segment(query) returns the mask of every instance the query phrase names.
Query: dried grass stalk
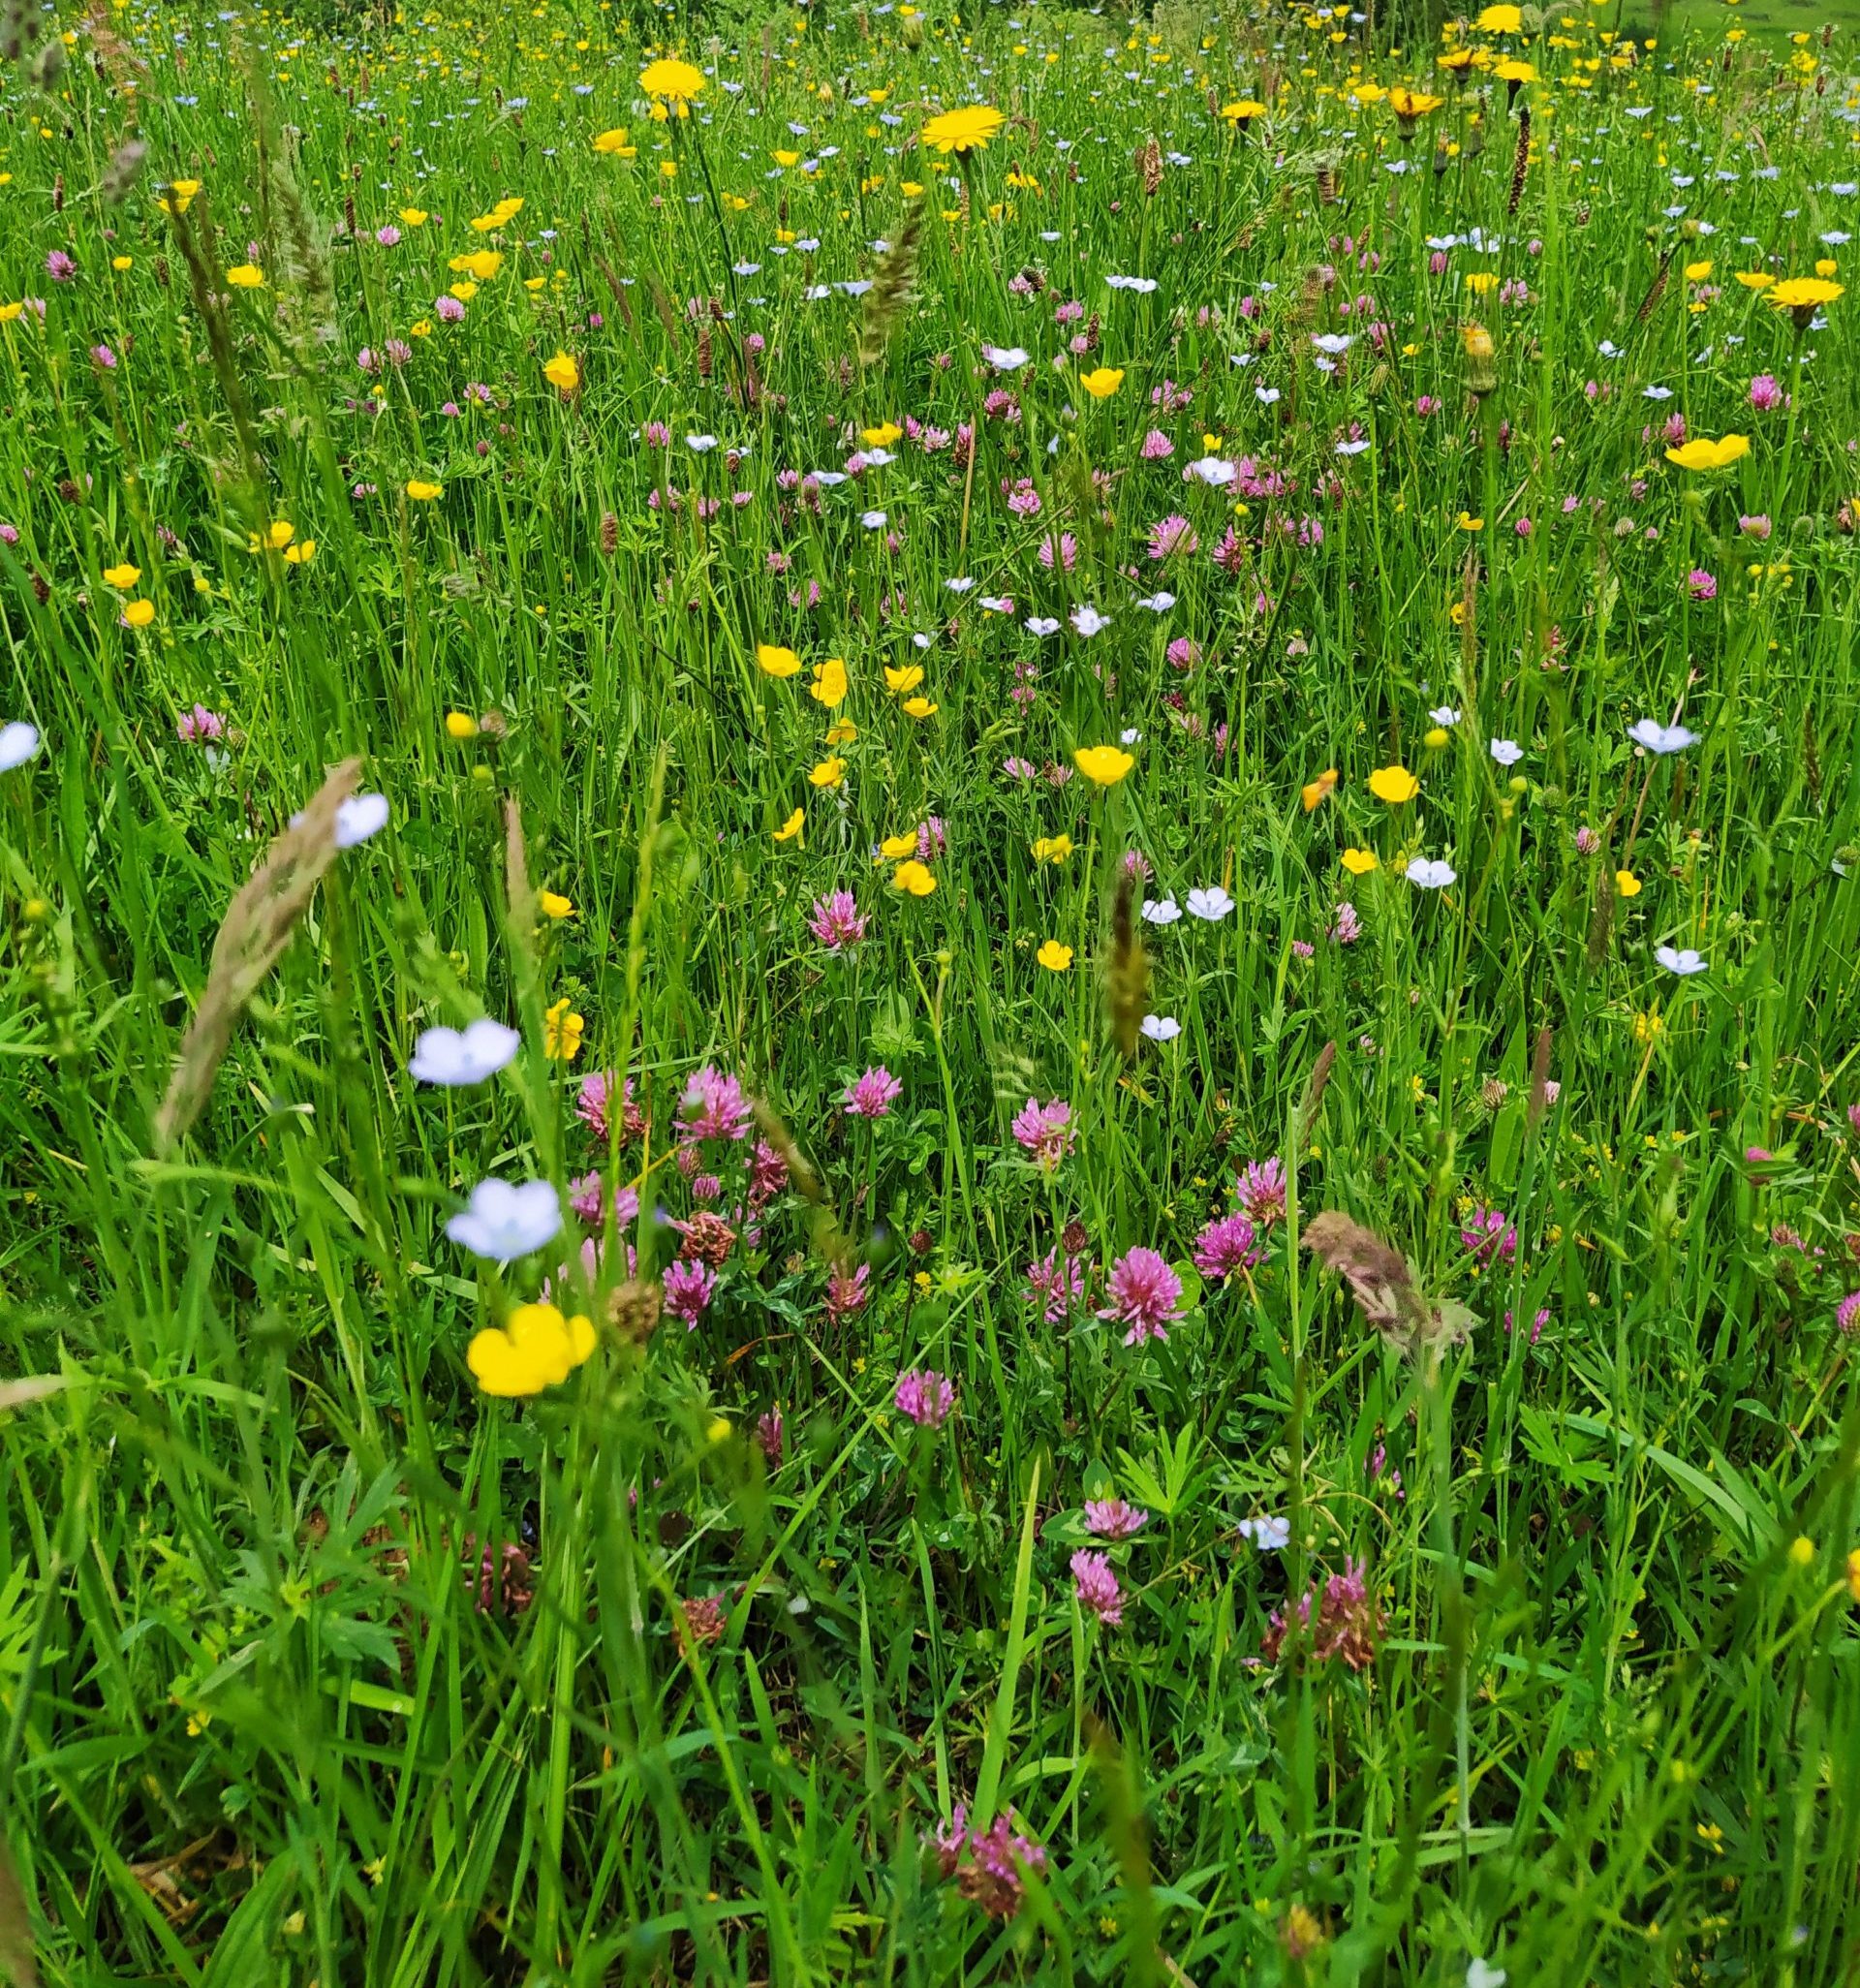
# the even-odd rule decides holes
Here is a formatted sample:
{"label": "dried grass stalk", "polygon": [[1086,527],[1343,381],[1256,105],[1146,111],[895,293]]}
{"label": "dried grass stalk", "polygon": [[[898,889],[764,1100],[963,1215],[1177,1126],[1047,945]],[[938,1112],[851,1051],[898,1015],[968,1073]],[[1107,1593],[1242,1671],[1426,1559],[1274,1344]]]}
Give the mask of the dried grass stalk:
{"label": "dried grass stalk", "polygon": [[337,810],[354,792],[361,762],[352,759],[338,765],[294,823],[273,840],[260,868],[234,897],[216,938],[206,984],[181,1047],[155,1126],[157,1149],[166,1153],[191,1128],[204,1104],[237,1019],[286,949],[294,927],[336,854]]}
{"label": "dried grass stalk", "polygon": [[1302,1229],[1304,1246],[1345,1278],[1364,1318],[1392,1345],[1411,1358],[1464,1341],[1472,1317],[1462,1305],[1432,1302],[1418,1286],[1405,1258],[1391,1245],[1341,1211],[1322,1211]]}

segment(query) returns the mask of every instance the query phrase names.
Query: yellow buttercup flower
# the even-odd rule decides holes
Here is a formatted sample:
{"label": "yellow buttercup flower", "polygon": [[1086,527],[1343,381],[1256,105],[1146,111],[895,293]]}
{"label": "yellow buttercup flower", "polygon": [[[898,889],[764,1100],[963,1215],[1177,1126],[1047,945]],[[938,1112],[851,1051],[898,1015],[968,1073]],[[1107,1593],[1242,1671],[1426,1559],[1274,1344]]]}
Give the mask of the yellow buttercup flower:
{"label": "yellow buttercup flower", "polygon": [[467,1350],[467,1364],[483,1393],[510,1398],[530,1397],[561,1382],[591,1355],[597,1340],[591,1320],[581,1314],[568,1319],[552,1304],[533,1304],[516,1307],[503,1328],[488,1328],[475,1335]]}
{"label": "yellow buttercup flower", "polygon": [[448,713],[445,723],[448,735],[454,741],[462,742],[471,740],[479,734],[480,725],[476,717],[464,711],[454,710]]}
{"label": "yellow buttercup flower", "polygon": [[1778,279],[1769,271],[1734,271],[1735,279],[1742,287],[1758,292],[1770,290],[1776,285]]}
{"label": "yellow buttercup flower", "polygon": [[914,690],[923,681],[924,671],[921,666],[911,665],[900,668],[885,667],[884,675],[887,688],[896,695],[903,696]]}
{"label": "yellow buttercup flower", "polygon": [[405,486],[406,495],[412,500],[418,502],[435,502],[443,496],[443,484],[414,479],[408,481]]}
{"label": "yellow buttercup flower", "polygon": [[1380,859],[1374,852],[1348,846],[1343,851],[1341,858],[1343,865],[1351,875],[1360,877],[1376,870],[1380,865]]}
{"label": "yellow buttercup flower", "polygon": [[1051,972],[1063,972],[1071,966],[1074,948],[1049,938],[1039,947],[1037,956],[1039,964]]}
{"label": "yellow buttercup flower", "polygon": [[539,891],[538,900],[539,906],[546,917],[553,921],[560,921],[574,916],[574,906],[568,896],[546,890]]}
{"label": "yellow buttercup flower", "polygon": [[1308,814],[1312,812],[1335,790],[1339,780],[1338,768],[1332,767],[1324,770],[1318,778],[1301,789],[1301,797],[1304,811]]}
{"label": "yellow buttercup flower", "polygon": [[1623,899],[1629,899],[1639,894],[1643,887],[1641,883],[1629,870],[1622,869],[1615,872],[1615,881],[1618,893]]}
{"label": "yellow buttercup flower", "polygon": [[882,839],[880,846],[882,856],[888,860],[897,861],[911,856],[916,849],[917,841],[915,829]]}
{"label": "yellow buttercup flower", "polygon": [[1093,399],[1105,399],[1117,394],[1125,376],[1123,369],[1100,366],[1081,376],[1079,384]]}
{"label": "yellow buttercup flower", "polygon": [[140,630],[148,627],[154,619],[156,610],[153,602],[144,599],[132,601],[125,605],[122,611],[122,619],[129,627]]}
{"label": "yellow buttercup flower", "polygon": [[228,269],[226,273],[226,281],[233,287],[243,289],[256,289],[264,286],[264,279],[263,271],[257,264],[244,264]]}
{"label": "yellow buttercup flower", "polygon": [[855,742],[858,736],[858,728],[850,718],[839,717],[829,726],[824,736],[824,743],[835,747]]}
{"label": "yellow buttercup flower", "polygon": [[1044,861],[1056,864],[1066,859],[1072,852],[1074,846],[1070,835],[1062,834],[1052,837],[1042,837],[1035,839],[1031,846],[1032,854],[1037,861]]}
{"label": "yellow buttercup flower", "polygon": [[923,862],[914,858],[899,863],[893,875],[893,885],[913,896],[925,897],[934,892],[937,886],[935,876]]}
{"label": "yellow buttercup flower", "polygon": [[860,430],[861,441],[867,448],[889,448],[903,437],[903,429],[894,423],[886,421],[877,426]]}
{"label": "yellow buttercup flower", "polygon": [[774,841],[780,843],[801,839],[804,823],[804,809],[796,806],[783,825],[772,832]]}
{"label": "yellow buttercup flower", "polygon": [[317,550],[317,542],[312,539],[304,539],[294,543],[283,549],[282,556],[286,563],[300,567],[311,563]]}
{"label": "yellow buttercup flower", "polygon": [[1670,448],[1665,450],[1666,460],[1688,471],[1707,471],[1724,467],[1749,453],[1750,440],[1744,434],[1731,433],[1718,440],[1702,436],[1692,438],[1679,448]]}
{"label": "yellow buttercup flower", "polygon": [[832,755],[810,769],[808,777],[812,785],[819,789],[828,790],[839,786],[844,778],[845,761],[837,755]]}
{"label": "yellow buttercup flower", "polygon": [[1116,746],[1105,745],[1076,749],[1072,755],[1074,763],[1083,774],[1098,787],[1110,787],[1123,780],[1134,764],[1133,756]]}
{"label": "yellow buttercup flower", "polygon": [[1367,784],[1373,795],[1390,805],[1398,805],[1412,799],[1418,791],[1419,783],[1410,771],[1397,763],[1372,771]]}
{"label": "yellow buttercup flower", "polygon": [[828,709],[834,709],[844,700],[848,693],[848,677],[845,664],[840,658],[830,658],[815,667],[814,679],[809,686],[810,695]]}
{"label": "yellow buttercup flower", "polygon": [[572,1008],[570,1000],[564,996],[545,1010],[544,1054],[549,1060],[567,1063],[574,1061],[579,1050],[585,1027],[585,1018]]}
{"label": "yellow buttercup flower", "polygon": [[111,262],[111,268],[119,273],[128,271],[133,265],[133,256],[123,254],[112,257]]}
{"label": "yellow buttercup flower", "polygon": [[132,564],[126,562],[105,570],[103,574],[104,580],[114,588],[125,591],[137,585],[141,577],[140,570]]}
{"label": "yellow buttercup flower", "polygon": [[935,115],[926,122],[919,135],[921,142],[945,155],[985,149],[987,144],[1000,131],[1005,121],[1003,112],[991,107],[975,105]]}
{"label": "yellow buttercup flower", "polygon": [[577,360],[572,356],[559,351],[543,366],[544,377],[564,395],[573,394],[580,385],[581,375]]}
{"label": "yellow buttercup flower", "polygon": [[941,708],[936,702],[924,696],[914,696],[904,700],[902,706],[907,715],[915,720],[924,720],[936,714]]}
{"label": "yellow buttercup flower", "polygon": [[801,667],[799,658],[791,649],[772,644],[759,644],[756,653],[757,666],[767,675],[781,680],[797,674]]}
{"label": "yellow buttercup flower", "polygon": [[626,155],[634,150],[629,141],[629,133],[626,128],[612,128],[596,135],[592,141],[594,150],[600,155]]}
{"label": "yellow buttercup flower", "polygon": [[426,210],[409,206],[398,209],[398,218],[407,228],[416,229],[424,226],[429,217]]}

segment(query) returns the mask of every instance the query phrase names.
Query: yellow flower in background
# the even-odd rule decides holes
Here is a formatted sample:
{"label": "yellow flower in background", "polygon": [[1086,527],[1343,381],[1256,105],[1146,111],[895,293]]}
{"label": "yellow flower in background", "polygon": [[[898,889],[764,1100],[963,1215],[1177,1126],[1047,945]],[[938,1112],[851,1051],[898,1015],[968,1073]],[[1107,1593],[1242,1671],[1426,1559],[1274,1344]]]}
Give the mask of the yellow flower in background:
{"label": "yellow flower in background", "polygon": [[893,422],[886,421],[874,427],[865,428],[860,431],[861,441],[867,448],[889,448],[903,437],[903,429]]}
{"label": "yellow flower in background", "polygon": [[317,550],[317,542],[311,539],[303,539],[283,548],[282,557],[287,564],[300,567],[311,563]]}
{"label": "yellow flower in background", "polygon": [[1000,131],[1005,121],[1003,112],[991,107],[975,105],[932,116],[924,125],[919,135],[921,142],[944,155],[985,149],[987,144]]}
{"label": "yellow flower in background", "polygon": [[266,540],[271,549],[281,550],[290,545],[295,536],[294,526],[288,520],[274,519],[267,529]]}
{"label": "yellow flower in background", "polygon": [[429,217],[427,211],[417,207],[408,206],[398,210],[398,217],[402,224],[411,229],[417,229],[425,225]]}
{"label": "yellow flower in background", "polygon": [[577,360],[572,356],[560,351],[543,366],[544,377],[561,394],[573,394],[580,386],[581,376]]}
{"label": "yellow flower in background", "polygon": [[610,156],[631,156],[636,149],[630,144],[628,129],[624,128],[612,128],[597,134],[592,141],[594,150],[599,154]]}
{"label": "yellow flower in background", "polygon": [[782,826],[772,831],[772,839],[778,843],[801,839],[804,825],[804,808],[796,807]]}
{"label": "yellow flower in background", "polygon": [[484,1393],[509,1398],[527,1398],[562,1382],[591,1355],[597,1340],[591,1320],[581,1314],[567,1319],[557,1307],[545,1303],[517,1306],[503,1328],[486,1328],[473,1337],[467,1351],[467,1365]]}
{"label": "yellow flower in background", "polygon": [[924,696],[914,696],[904,700],[902,707],[906,714],[915,720],[921,721],[937,714],[940,708],[936,702]]}
{"label": "yellow flower in background", "polygon": [[1778,280],[1772,272],[1759,271],[1734,271],[1736,281],[1745,288],[1759,292],[1772,289]]}
{"label": "yellow flower in background", "polygon": [[544,916],[553,921],[563,920],[574,916],[574,906],[569,897],[545,889],[538,893],[538,903]]}
{"label": "yellow flower in background", "polygon": [[147,600],[136,600],[125,604],[122,612],[122,620],[133,629],[143,629],[149,626],[155,618],[155,607],[153,603]]}
{"label": "yellow flower in background", "polygon": [[128,271],[133,265],[133,257],[125,254],[114,256],[111,260],[111,268],[119,273]]}
{"label": "yellow flower in background", "polygon": [[1220,114],[1223,119],[1239,127],[1265,113],[1266,108],[1264,104],[1249,99],[1240,99],[1223,106]]}
{"label": "yellow flower in background", "polygon": [[1050,972],[1064,972],[1072,964],[1073,948],[1049,938],[1039,947],[1037,956],[1039,964]]}
{"label": "yellow flower in background", "polygon": [[1639,894],[1643,888],[1641,882],[1628,869],[1620,869],[1615,874],[1615,882],[1618,894],[1625,899],[1629,899]]}
{"label": "yellow flower in background", "polygon": [[126,562],[105,570],[102,577],[113,588],[126,591],[136,586],[141,577],[140,570],[132,564]]}
{"label": "yellow flower in background", "polygon": [[544,1054],[549,1060],[567,1063],[574,1061],[579,1050],[585,1027],[585,1018],[573,1009],[569,999],[564,997],[549,1007],[545,1012]]}
{"label": "yellow flower in background", "polygon": [[0,303],[0,325],[12,323],[17,320],[23,313],[24,305],[22,301]]}
{"label": "yellow flower in background", "polygon": [[923,682],[924,671],[921,666],[911,665],[900,668],[885,667],[884,675],[887,688],[896,695],[903,696],[916,689]]}
{"label": "yellow flower in background", "polygon": [[1479,31],[1492,34],[1519,34],[1522,30],[1522,13],[1518,4],[1494,4],[1484,8],[1476,18],[1475,26]]}
{"label": "yellow flower in background", "polygon": [[1304,811],[1308,814],[1316,810],[1336,789],[1339,779],[1338,769],[1332,767],[1324,770],[1318,778],[1301,789],[1301,798]]}
{"label": "yellow flower in background", "polygon": [[1715,264],[1710,259],[1687,264],[1684,272],[1685,278],[1688,282],[1696,283],[1704,282],[1712,275]]}
{"label": "yellow flower in background", "polygon": [[1072,852],[1074,846],[1070,835],[1063,833],[1057,836],[1036,838],[1031,846],[1031,852],[1036,861],[1044,861],[1056,864],[1066,859]]}
{"label": "yellow flower in background", "polygon": [[1353,876],[1361,876],[1371,873],[1380,867],[1380,859],[1375,853],[1355,847],[1348,847],[1343,851],[1341,858],[1344,867]]}
{"label": "yellow flower in background", "polygon": [[757,666],[766,674],[777,679],[785,679],[797,674],[801,667],[799,658],[791,649],[772,644],[759,644],[756,653]]}
{"label": "yellow flower in background", "polygon": [[812,767],[808,776],[810,783],[818,789],[828,790],[839,786],[844,778],[845,761],[834,754]]}
{"label": "yellow flower in background", "polygon": [[505,259],[502,252],[486,249],[461,255],[450,259],[447,266],[451,273],[468,275],[480,282],[489,281],[501,271]]}
{"label": "yellow flower in background", "polygon": [[1072,755],[1075,765],[1094,785],[1101,788],[1115,785],[1123,780],[1134,764],[1133,756],[1116,746],[1104,745],[1076,749]]}
{"label": "yellow flower in background", "polygon": [[469,741],[477,736],[480,730],[479,720],[474,716],[459,709],[448,713],[445,723],[448,734],[454,741]]}
{"label": "yellow flower in background", "polygon": [[639,74],[638,86],[645,94],[658,100],[683,103],[697,98],[705,88],[706,78],[702,71],[691,63],[679,59],[662,58],[651,63]]}
{"label": "yellow flower in background", "polygon": [[1664,453],[1667,460],[1688,471],[1708,471],[1724,467],[1749,454],[1750,439],[1743,434],[1731,433],[1718,440],[1703,436],[1694,437],[1680,447],[1667,449]]}
{"label": "yellow flower in background", "polygon": [[884,838],[880,845],[881,854],[884,858],[894,861],[906,858],[914,853],[917,843],[916,831],[913,829],[902,834]]}
{"label": "yellow flower in background", "polygon": [[830,658],[815,667],[813,682],[808,686],[810,695],[828,709],[835,709],[845,699],[848,692],[848,680],[846,667],[842,659]]}
{"label": "yellow flower in background", "polygon": [[1079,384],[1092,398],[1101,400],[1116,395],[1125,378],[1124,369],[1100,366],[1081,376]]}
{"label": "yellow flower in background", "polygon": [[836,719],[828,728],[823,739],[827,745],[836,747],[855,742],[858,736],[858,728],[850,718],[841,717]]}
{"label": "yellow flower in background", "polygon": [[1423,736],[1424,744],[1435,751],[1446,746],[1450,734],[1444,727],[1433,726]]}
{"label": "yellow flower in background", "polygon": [[406,496],[417,502],[435,502],[443,496],[443,484],[414,479],[408,481],[405,486]]}
{"label": "yellow flower in background", "polygon": [[1397,763],[1372,771],[1367,784],[1373,795],[1390,805],[1398,805],[1412,799],[1418,791],[1419,781],[1409,771]]}
{"label": "yellow flower in background", "polygon": [[893,875],[893,884],[895,887],[916,897],[925,897],[933,893],[937,886],[935,876],[923,862],[913,858],[899,863]]}
{"label": "yellow flower in background", "polygon": [[226,279],[229,284],[238,289],[256,289],[264,286],[264,278],[262,269],[256,264],[244,264],[229,268],[226,272]]}

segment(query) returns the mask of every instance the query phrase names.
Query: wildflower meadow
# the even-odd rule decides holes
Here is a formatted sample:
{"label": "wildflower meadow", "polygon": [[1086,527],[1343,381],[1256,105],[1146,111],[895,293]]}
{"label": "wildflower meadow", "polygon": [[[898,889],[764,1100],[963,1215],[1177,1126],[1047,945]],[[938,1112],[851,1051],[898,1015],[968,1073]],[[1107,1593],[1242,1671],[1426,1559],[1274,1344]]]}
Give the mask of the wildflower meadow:
{"label": "wildflower meadow", "polygon": [[1439,6],[936,4],[189,7],[2,0],[0,81],[0,1977],[17,1988],[594,1988],[604,1983],[1829,1984],[1860,1981],[1860,88],[1848,33],[1789,1]]}

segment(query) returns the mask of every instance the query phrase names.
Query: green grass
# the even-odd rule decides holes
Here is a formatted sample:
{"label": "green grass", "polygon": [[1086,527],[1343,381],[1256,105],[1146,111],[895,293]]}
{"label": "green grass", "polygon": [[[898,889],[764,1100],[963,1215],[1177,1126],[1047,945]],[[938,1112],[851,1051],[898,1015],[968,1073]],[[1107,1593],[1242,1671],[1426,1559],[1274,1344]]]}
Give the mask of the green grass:
{"label": "green grass", "polygon": [[[8,74],[0,267],[0,717],[36,727],[39,752],[0,777],[0,1794],[18,1899],[0,1891],[0,1974],[68,1986],[875,1981],[1792,1983],[1853,1978],[1860,1415],[1839,1307],[1860,1282],[1853,296],[1803,330],[1734,274],[1847,270],[1856,148],[1835,51],[1682,39],[1620,69],[1587,18],[1520,93],[1403,67],[1309,16],[760,14],[698,24],[550,3],[532,13],[326,23],[108,13]],[[447,1234],[476,1185],[602,1175],[601,1223],[497,1264]],[[486,1393],[487,1343],[545,1284],[593,1335],[543,1371],[518,1399]],[[452,1090],[409,1075],[421,1033],[489,1015],[521,1032],[506,1071]],[[1195,1270],[1198,1238],[1267,1162],[1285,1182],[1246,1268]],[[1126,1346],[1111,1267],[1140,1247],[1181,1279],[1166,1339]],[[348,761],[387,825],[347,849],[288,822]],[[928,1841],[959,1806],[1045,1853],[946,1877]],[[736,1077],[763,1115],[740,1139],[680,1134],[700,1068]],[[308,868],[288,911],[222,923],[274,836]],[[663,51],[710,70],[695,117],[654,123],[635,79]],[[961,160],[917,141],[932,112],[980,101],[1012,120]],[[1354,1241],[1361,1303],[1303,1239],[1340,1210],[1407,1259]],[[1070,1107],[1070,1145],[1042,1171],[1010,1130],[1029,1098]],[[722,1269],[695,1330],[651,1304],[714,1241]],[[582,1078],[626,1070],[641,1122],[584,1122]],[[1716,471],[1667,461],[1673,420],[1751,449]],[[1075,1593],[1072,1554],[1097,1544],[1117,1577],[1121,1623]],[[1410,142],[1375,90],[1408,78],[1444,99]],[[954,1390],[942,1426],[916,1427],[894,1390],[927,1368]],[[835,953],[809,918],[831,890],[854,894],[865,937]],[[1083,1506],[1116,1495],[1149,1514],[1133,1538],[1093,1541]],[[1078,1278],[1048,1322],[1024,1287],[1055,1250]],[[902,1086],[884,1117],[848,1114],[848,1086],[881,1066]],[[1128,736],[1129,773],[1094,789],[1072,755]],[[1134,917],[1218,885],[1225,916]],[[1649,717],[1694,735],[1664,758],[1629,738]],[[829,657],[849,681],[836,710],[808,694]],[[203,1103],[163,1126],[177,1065]],[[1151,558],[1171,514],[1199,544]],[[1118,879],[1147,866],[1119,937]]]}

